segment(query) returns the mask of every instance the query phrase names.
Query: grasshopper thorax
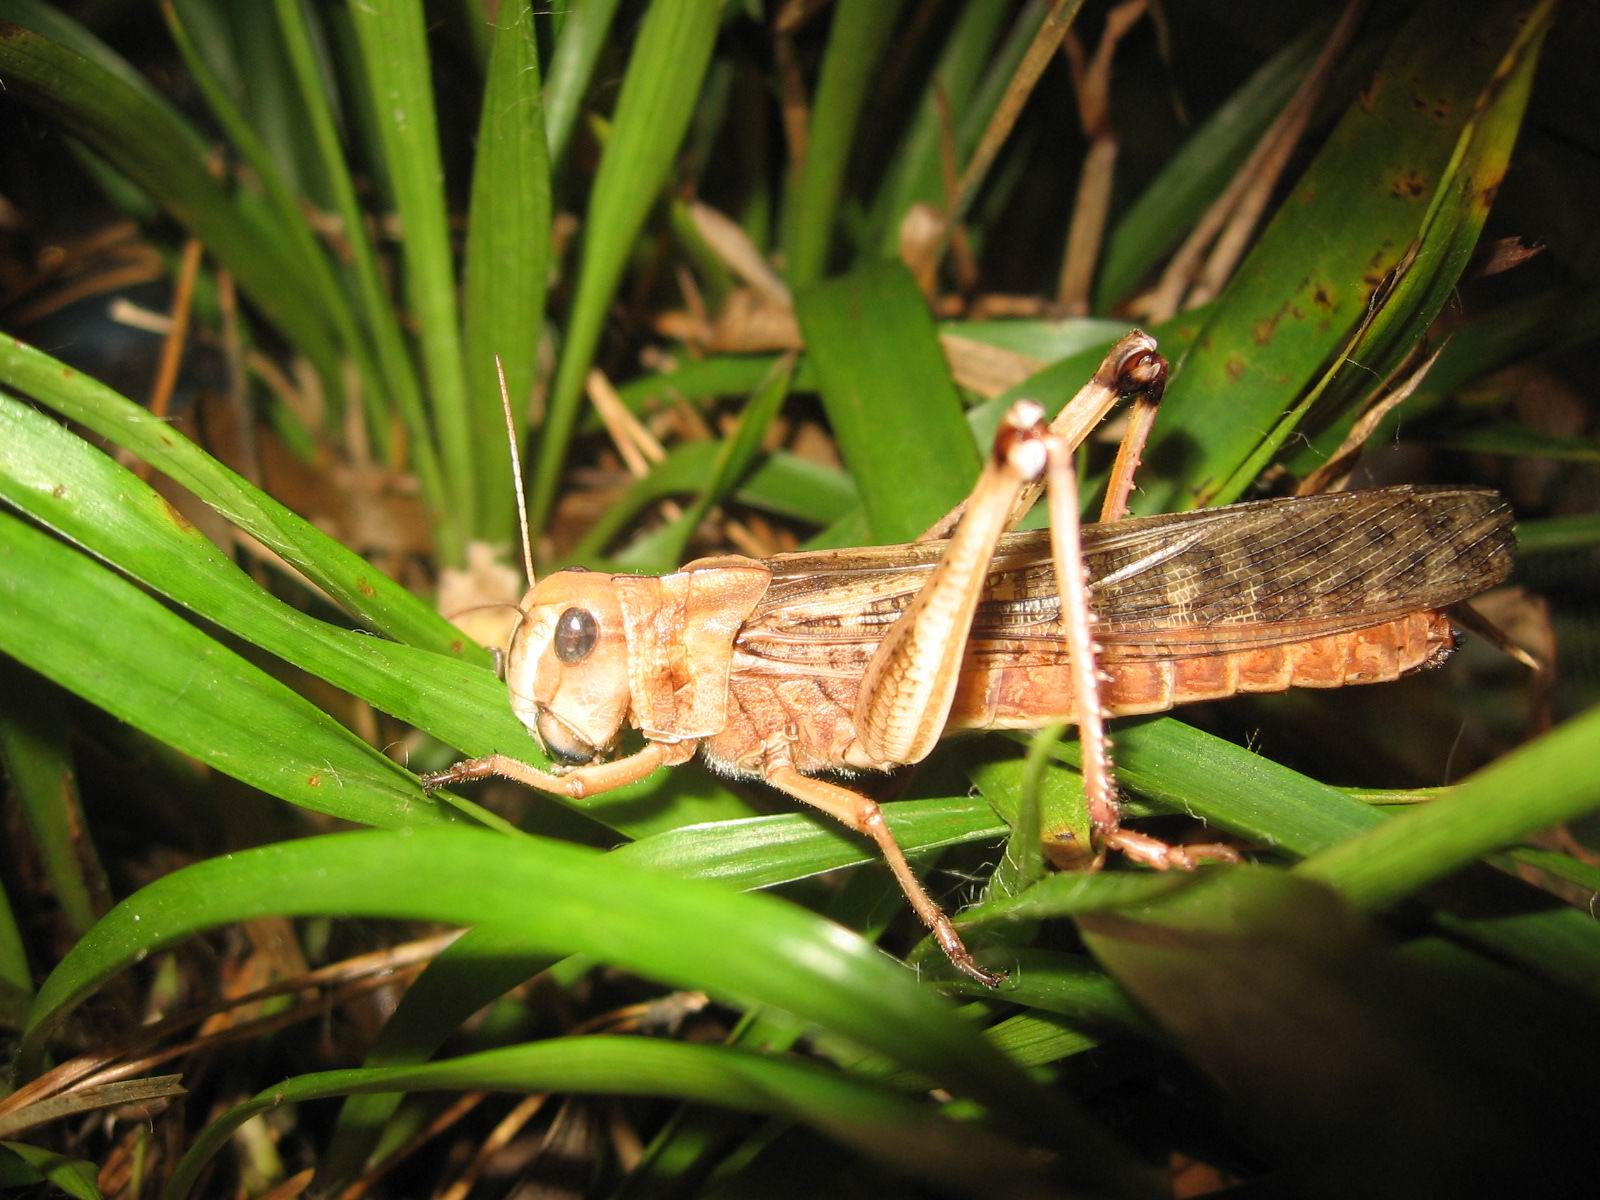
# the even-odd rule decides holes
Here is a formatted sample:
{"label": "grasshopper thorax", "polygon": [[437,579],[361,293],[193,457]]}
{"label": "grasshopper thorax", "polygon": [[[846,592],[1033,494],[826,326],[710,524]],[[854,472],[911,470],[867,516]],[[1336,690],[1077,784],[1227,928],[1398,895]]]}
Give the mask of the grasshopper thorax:
{"label": "grasshopper thorax", "polygon": [[612,744],[630,707],[627,644],[623,618],[611,575],[574,569],[553,574],[532,587],[522,601],[523,616],[511,638],[506,665],[506,678],[513,712],[552,757],[571,766],[596,761]]}

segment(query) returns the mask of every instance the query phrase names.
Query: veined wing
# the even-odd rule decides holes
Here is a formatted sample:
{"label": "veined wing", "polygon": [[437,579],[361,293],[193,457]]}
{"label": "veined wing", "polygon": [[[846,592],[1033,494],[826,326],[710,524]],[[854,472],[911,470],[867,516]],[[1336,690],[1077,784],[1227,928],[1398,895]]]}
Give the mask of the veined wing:
{"label": "veined wing", "polygon": [[[1220,654],[1364,628],[1407,613],[1446,607],[1498,584],[1509,574],[1514,543],[1512,511],[1498,494],[1484,489],[1406,486],[1295,499],[1250,502],[1221,508],[1086,526],[1082,532],[1098,621],[1095,632],[1107,662]],[[928,575],[944,545],[932,543],[779,556],[769,561],[774,582],[738,638],[744,652],[781,663],[819,665],[819,650],[830,668],[846,672],[864,660]],[[1060,661],[1059,608],[1046,533],[1033,531],[1003,538],[974,624],[972,654],[1020,656],[1019,665]]]}

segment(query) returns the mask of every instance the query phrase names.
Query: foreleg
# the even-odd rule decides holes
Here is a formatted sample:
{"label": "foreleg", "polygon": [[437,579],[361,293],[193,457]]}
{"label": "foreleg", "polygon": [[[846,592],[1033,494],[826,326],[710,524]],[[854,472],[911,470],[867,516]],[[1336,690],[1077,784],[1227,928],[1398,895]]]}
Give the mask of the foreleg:
{"label": "foreleg", "polygon": [[421,776],[424,789],[430,791],[455,784],[498,775],[551,794],[576,799],[622,787],[644,778],[660,767],[680,764],[692,757],[698,745],[696,740],[675,743],[651,742],[634,754],[612,761],[587,764],[561,774],[546,771],[507,755],[497,754],[459,762],[446,769]]}

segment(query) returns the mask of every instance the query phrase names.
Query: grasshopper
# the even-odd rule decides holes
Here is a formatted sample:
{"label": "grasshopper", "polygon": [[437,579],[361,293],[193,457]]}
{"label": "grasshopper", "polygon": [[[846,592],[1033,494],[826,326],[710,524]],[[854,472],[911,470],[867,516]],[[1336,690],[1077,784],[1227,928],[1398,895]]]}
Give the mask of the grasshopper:
{"label": "grasshopper", "polygon": [[[946,735],[968,730],[1035,728],[1062,720],[1078,723],[1094,853],[1114,849],[1156,868],[1192,868],[1204,859],[1237,860],[1228,846],[1171,846],[1121,826],[1104,720],[1232,694],[1386,681],[1444,661],[1455,644],[1446,609],[1502,581],[1511,570],[1511,509],[1491,490],[1408,486],[1247,503],[1174,515],[1123,519],[1138,457],[1168,373],[1151,337],[1134,330],[1115,345],[1092,379],[1049,426],[1031,401],[1011,407],[970,497],[911,545],[697,560],[662,578],[565,570],[529,585],[505,663],[511,709],[558,766],[547,772],[503,753],[466,761],[423,778],[429,789],[497,774],[573,799],[613,789],[700,754],[714,771],[762,781],[873,839],[912,906],[956,968],[990,986],[1005,978],[980,966],[912,871],[874,801],[833,777],[918,763]],[[1100,523],[1079,528],[1071,456],[1122,395],[1135,399]],[[1008,533],[1048,485],[1049,531]],[[643,732],[644,748],[618,760],[607,757],[625,723]],[[524,558],[533,581],[524,520]]]}

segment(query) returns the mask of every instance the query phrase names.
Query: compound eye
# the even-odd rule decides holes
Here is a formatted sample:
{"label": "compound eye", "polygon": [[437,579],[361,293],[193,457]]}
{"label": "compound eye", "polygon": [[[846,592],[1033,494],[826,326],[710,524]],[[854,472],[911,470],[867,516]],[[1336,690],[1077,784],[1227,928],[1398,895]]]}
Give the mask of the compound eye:
{"label": "compound eye", "polygon": [[584,608],[572,607],[564,611],[558,619],[553,639],[554,652],[560,661],[570,664],[580,662],[593,651],[598,635],[598,628],[594,616]]}

